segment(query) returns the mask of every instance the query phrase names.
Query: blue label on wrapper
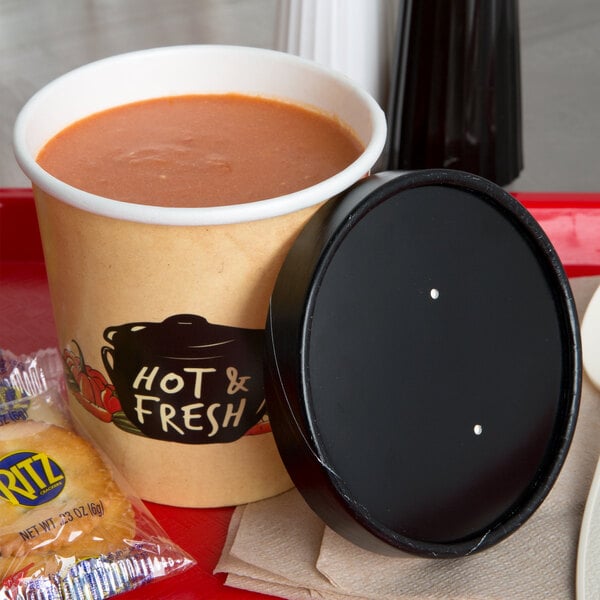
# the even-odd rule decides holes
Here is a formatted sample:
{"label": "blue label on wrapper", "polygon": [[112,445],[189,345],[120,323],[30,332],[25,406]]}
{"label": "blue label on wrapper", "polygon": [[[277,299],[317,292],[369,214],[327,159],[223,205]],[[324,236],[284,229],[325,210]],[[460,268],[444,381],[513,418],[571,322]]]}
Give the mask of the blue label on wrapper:
{"label": "blue label on wrapper", "polygon": [[20,451],[6,455],[0,459],[0,501],[5,500],[14,505],[29,507],[35,507],[50,501],[57,497],[63,489],[65,484],[65,475],[59,465],[45,453],[41,452]]}

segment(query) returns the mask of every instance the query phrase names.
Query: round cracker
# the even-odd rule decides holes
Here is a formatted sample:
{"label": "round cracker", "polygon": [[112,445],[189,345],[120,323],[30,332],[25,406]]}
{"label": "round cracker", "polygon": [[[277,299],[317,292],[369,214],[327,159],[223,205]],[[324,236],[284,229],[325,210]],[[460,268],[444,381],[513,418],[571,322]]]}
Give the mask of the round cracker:
{"label": "round cracker", "polygon": [[64,487],[54,499],[34,507],[29,507],[13,504],[0,495],[0,558],[28,556],[31,552],[47,555],[60,552],[69,555],[94,556],[123,545],[123,540],[133,536],[135,529],[135,520],[130,502],[116,484],[110,472],[96,450],[81,437],[69,430],[47,423],[28,421],[8,424],[0,427],[0,458],[12,453],[22,451],[44,453],[60,466],[65,476]]}

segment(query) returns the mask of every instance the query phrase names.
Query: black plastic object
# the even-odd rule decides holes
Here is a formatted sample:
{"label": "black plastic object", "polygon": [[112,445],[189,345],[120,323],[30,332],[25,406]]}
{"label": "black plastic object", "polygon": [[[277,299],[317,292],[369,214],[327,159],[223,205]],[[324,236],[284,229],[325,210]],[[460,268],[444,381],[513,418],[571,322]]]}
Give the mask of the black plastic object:
{"label": "black plastic object", "polygon": [[523,167],[522,144],[520,54],[518,7],[517,0],[405,0],[402,4],[397,34],[398,40],[388,111],[389,124],[387,156],[387,168],[404,170],[428,168],[446,168],[459,169],[480,175],[500,185],[506,185],[515,179]]}
{"label": "black plastic object", "polygon": [[356,185],[347,195],[322,206],[300,235],[282,267],[272,297],[267,326],[266,386],[268,410],[279,451],[295,484],[316,513],[337,532],[364,548],[387,554],[403,551],[431,557],[463,556],[488,547],[511,533],[535,511],[554,483],[567,453],[577,418],[581,380],[581,364],[578,321],[567,277],[548,239],[530,214],[501,188],[481,178],[448,170],[428,170],[410,173],[379,173]]}

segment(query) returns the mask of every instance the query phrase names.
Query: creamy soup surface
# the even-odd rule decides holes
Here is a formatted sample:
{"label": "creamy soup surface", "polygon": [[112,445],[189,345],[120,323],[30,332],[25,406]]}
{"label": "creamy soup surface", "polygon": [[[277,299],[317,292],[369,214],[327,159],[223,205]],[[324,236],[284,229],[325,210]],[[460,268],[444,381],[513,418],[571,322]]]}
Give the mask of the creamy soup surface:
{"label": "creamy soup surface", "polygon": [[43,147],[37,159],[43,168],[57,178],[77,188],[112,199],[142,204],[185,207],[230,205],[272,198],[303,189],[326,179],[350,165],[362,152],[363,146],[353,133],[336,119],[305,107],[277,100],[236,94],[216,94],[167,97],[137,102],[107,110],[78,121],[55,136]]}

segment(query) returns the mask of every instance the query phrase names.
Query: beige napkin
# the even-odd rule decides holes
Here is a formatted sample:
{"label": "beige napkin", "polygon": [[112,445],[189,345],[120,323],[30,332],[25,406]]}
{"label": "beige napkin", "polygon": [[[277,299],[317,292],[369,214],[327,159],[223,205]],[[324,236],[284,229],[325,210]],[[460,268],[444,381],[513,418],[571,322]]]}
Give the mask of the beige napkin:
{"label": "beige napkin", "polygon": [[[387,558],[358,548],[329,529],[313,513],[296,490],[236,509],[229,530],[227,542],[215,571],[228,573],[226,584],[294,600],[337,600],[363,598],[383,600],[402,599],[468,599],[495,600],[566,599],[575,597],[575,571],[578,535],[585,501],[600,451],[600,394],[584,376],[580,413],[572,446],[560,476],[549,496],[528,522],[507,539],[487,550],[469,557],[455,559]],[[584,312],[593,292],[600,283],[600,277],[577,278],[571,282],[580,315]]]}

